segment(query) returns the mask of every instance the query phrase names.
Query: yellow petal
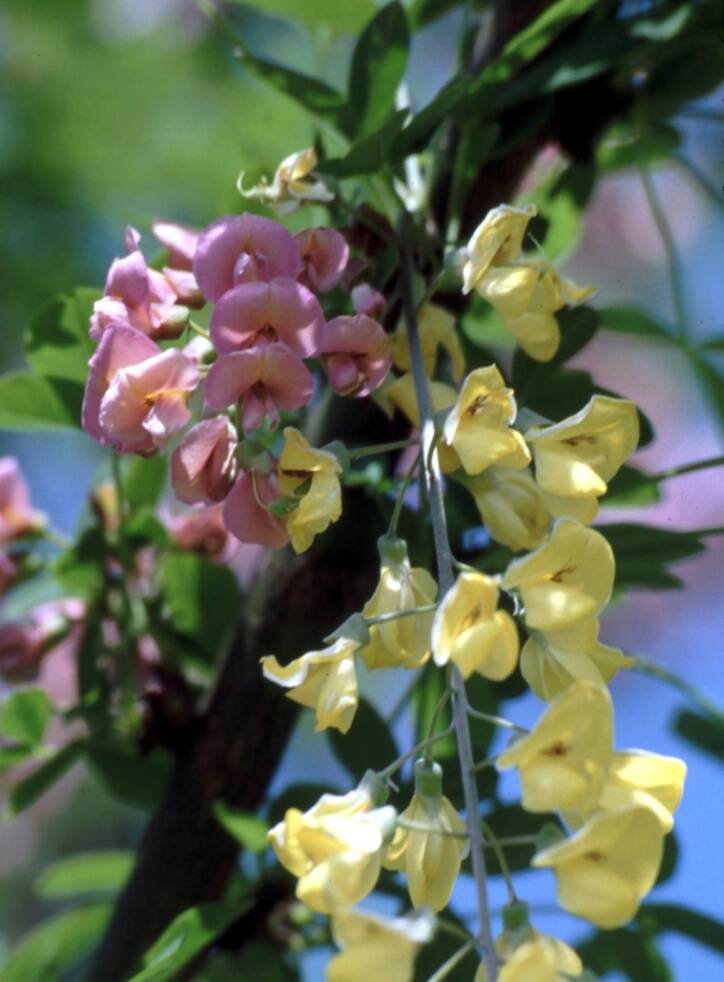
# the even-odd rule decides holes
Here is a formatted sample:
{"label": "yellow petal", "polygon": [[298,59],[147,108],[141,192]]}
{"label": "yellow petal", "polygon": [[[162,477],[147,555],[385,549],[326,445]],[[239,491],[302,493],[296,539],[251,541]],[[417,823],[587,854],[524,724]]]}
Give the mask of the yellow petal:
{"label": "yellow petal", "polygon": [[[399,667],[414,668],[424,664],[430,654],[430,633],[433,614],[429,612],[401,618],[370,627],[370,643],[360,652],[369,670],[385,667]],[[411,568],[408,560],[399,563],[382,566],[379,583],[373,595],[362,610],[363,615],[369,618],[411,609],[433,603],[437,595],[437,584],[428,571],[422,568]]]}
{"label": "yellow petal", "polygon": [[556,319],[552,313],[544,310],[529,310],[517,317],[503,317],[503,325],[514,337],[524,352],[531,358],[537,361],[544,362],[550,361],[558,349],[560,342],[560,330]]}
{"label": "yellow petal", "polygon": [[488,213],[483,221],[476,229],[469,241],[466,252],[467,260],[463,269],[463,292],[468,293],[474,288],[493,263],[504,264],[518,257],[529,220],[537,213],[535,206],[529,205],[522,209],[514,208],[507,205],[500,205]]}
{"label": "yellow petal", "polygon": [[673,815],[681,800],[687,768],[685,762],[677,758],[640,751],[630,750],[616,753],[611,764],[599,805],[608,812],[633,804],[645,804],[657,815],[666,833],[673,827]]}
{"label": "yellow petal", "polygon": [[515,551],[533,549],[540,545],[548,532],[552,521],[551,511],[547,508],[542,492],[528,470],[515,470],[501,466],[493,465],[473,480],[469,486],[486,529],[495,540]]}
{"label": "yellow petal", "polygon": [[411,901],[415,907],[428,907],[437,912],[446,906],[452,893],[463,859],[469,851],[468,840],[443,834],[449,832],[464,834],[467,827],[450,802],[443,796],[436,797],[414,794],[410,805],[400,817],[431,830],[403,829],[405,836],[398,841],[396,850],[390,856],[390,849],[384,861],[388,868],[404,869]]}
{"label": "yellow petal", "polygon": [[[442,348],[447,354],[451,361],[453,379],[457,382],[461,381],[465,368],[465,358],[457,331],[455,317],[445,309],[435,304],[427,303],[420,310],[418,316],[418,326],[421,346],[426,374],[430,379],[433,375],[439,349]],[[411,371],[411,360],[405,324],[401,323],[397,328],[391,338],[391,352],[393,363],[399,369],[406,372]]]}
{"label": "yellow petal", "polygon": [[392,919],[384,919],[354,910],[334,910],[331,919],[332,934],[336,944],[344,950],[332,959],[327,968],[326,976],[327,982],[369,982],[370,977],[383,979],[387,982],[411,982],[414,974],[413,968],[415,956],[421,945],[431,940],[434,930],[435,920],[429,912],[419,912]]}
{"label": "yellow petal", "polygon": [[522,316],[529,307],[540,276],[539,270],[529,263],[523,262],[516,265],[491,267],[476,288],[478,293],[500,312],[504,318],[514,318]]}

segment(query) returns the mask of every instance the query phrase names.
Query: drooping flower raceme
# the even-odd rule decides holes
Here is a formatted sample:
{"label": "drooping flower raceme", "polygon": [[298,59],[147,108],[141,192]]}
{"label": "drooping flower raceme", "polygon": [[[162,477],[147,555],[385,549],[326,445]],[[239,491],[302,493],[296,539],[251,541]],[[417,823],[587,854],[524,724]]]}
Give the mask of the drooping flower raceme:
{"label": "drooping flower raceme", "polygon": [[331,931],[335,944],[343,950],[330,960],[326,970],[326,982],[366,982],[375,977],[390,982],[413,982],[415,958],[421,946],[431,940],[435,929],[435,919],[429,911],[422,910],[392,919],[384,919],[356,910],[335,910],[331,916]]}

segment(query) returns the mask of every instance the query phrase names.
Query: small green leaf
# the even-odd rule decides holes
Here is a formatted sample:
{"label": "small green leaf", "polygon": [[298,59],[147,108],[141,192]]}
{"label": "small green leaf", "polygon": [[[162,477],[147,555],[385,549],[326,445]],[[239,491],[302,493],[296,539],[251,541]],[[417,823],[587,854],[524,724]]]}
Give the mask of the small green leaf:
{"label": "small green leaf", "polygon": [[391,149],[402,128],[409,111],[403,109],[394,112],[386,122],[376,131],[358,140],[344,157],[329,159],[320,163],[317,170],[321,173],[340,179],[375,172],[388,162]]}
{"label": "small green leaf", "polygon": [[671,342],[671,333],[668,328],[657,322],[644,312],[629,306],[608,307],[599,311],[600,324],[603,328],[620,333],[632,334]]}
{"label": "small green leaf", "polygon": [[87,956],[100,939],[110,917],[112,906],[106,902],[85,905],[59,914],[46,920],[23,936],[0,971],[0,982],[49,982],[63,978],[65,973]]}
{"label": "small green leaf", "polygon": [[681,143],[681,136],[674,127],[663,121],[655,119],[639,119],[627,121],[618,121],[606,131],[598,145],[596,159],[599,171],[609,170],[654,164],[671,157],[678,149]]}
{"label": "small green leaf", "polygon": [[99,784],[107,793],[125,803],[143,808],[152,808],[158,805],[165,790],[173,764],[169,754],[159,750],[141,757],[133,746],[119,742],[100,745],[96,742],[88,748],[87,761],[89,770]]}
{"label": "small green leaf", "polygon": [[81,408],[83,397],[83,387],[80,382],[59,378],[43,377],[21,372],[0,376],[0,430],[18,431],[33,430],[50,430],[80,427]]}
{"label": "small green leaf", "polygon": [[41,896],[47,898],[63,898],[74,897],[101,892],[114,892],[121,889],[130,875],[134,861],[134,855],[131,851],[117,850],[107,850],[78,854],[61,859],[45,868],[36,881],[35,890]]}
{"label": "small green leaf", "polygon": [[718,720],[710,716],[686,710],[678,712],[674,724],[675,730],[690,743],[706,753],[714,757],[724,761],[724,725]]}
{"label": "small green leaf", "polygon": [[94,351],[94,345],[89,335],[89,322],[94,302],[100,297],[100,290],[78,288],[71,294],[58,296],[42,305],[32,317],[24,339],[29,364],[36,374],[57,379],[71,380],[84,385],[88,372],[88,361]]}
{"label": "small green leaf", "polygon": [[540,244],[546,257],[554,262],[568,255],[576,249],[582,233],[584,210],[593,190],[596,175],[593,167],[576,164],[570,166],[547,185],[537,190],[529,200],[538,207],[539,214],[531,221],[530,233]]}
{"label": "small green leaf", "polygon": [[667,564],[696,555],[705,549],[704,543],[693,533],[681,532],[633,523],[603,525],[597,529],[609,542],[616,556],[616,586],[645,585],[658,586],[656,575]]}
{"label": "small green leaf", "polygon": [[348,85],[348,107],[345,119],[345,131],[358,138],[369,136],[381,128],[393,110],[396,90],[404,75],[407,62],[410,37],[404,9],[399,2],[392,2],[383,7],[368,24],[361,34],[353,52]]}
{"label": "small green leaf", "polygon": [[103,581],[99,571],[108,549],[108,544],[103,530],[96,526],[83,531],[75,543],[58,557],[53,566],[53,575],[68,595],[80,596],[91,601],[98,597],[103,588]]}
{"label": "small green leaf", "polygon": [[673,982],[669,968],[651,937],[638,930],[623,928],[612,931],[597,932],[582,943],[576,946],[582,962],[599,974],[605,975],[613,971],[624,974],[631,982]]}
{"label": "small green leaf", "polygon": [[188,909],[177,917],[146,953],[141,971],[131,977],[128,982],[164,982],[178,978],[180,971],[218,937],[234,921],[241,917],[251,905],[251,900],[233,900],[202,904]]}
{"label": "small green leaf", "polygon": [[77,763],[82,758],[87,746],[87,741],[83,739],[77,739],[67,744],[55,753],[32,772],[14,785],[8,800],[8,810],[11,815],[16,815],[33,804]]}
{"label": "small green leaf", "polygon": [[0,774],[4,773],[32,758],[37,755],[37,750],[26,746],[8,746],[4,747],[0,747]]}
{"label": "small green leaf", "polygon": [[161,453],[150,457],[136,457],[132,458],[126,469],[123,479],[124,494],[126,502],[131,514],[144,506],[154,506],[158,501],[165,487],[167,472],[167,460]]}
{"label": "small green leaf", "polygon": [[45,689],[35,688],[16,692],[0,704],[0,734],[12,742],[33,748],[41,744],[53,712],[53,707]]}
{"label": "small green leaf", "polygon": [[214,815],[223,827],[246,848],[255,853],[262,853],[268,845],[267,838],[268,826],[267,822],[251,813],[232,809],[219,800],[214,805]]}
{"label": "small green leaf", "polygon": [[361,698],[349,734],[343,734],[336,730],[330,729],[326,731],[332,751],[337,759],[349,772],[355,780],[360,780],[368,769],[382,770],[400,755],[388,725],[371,703]]}

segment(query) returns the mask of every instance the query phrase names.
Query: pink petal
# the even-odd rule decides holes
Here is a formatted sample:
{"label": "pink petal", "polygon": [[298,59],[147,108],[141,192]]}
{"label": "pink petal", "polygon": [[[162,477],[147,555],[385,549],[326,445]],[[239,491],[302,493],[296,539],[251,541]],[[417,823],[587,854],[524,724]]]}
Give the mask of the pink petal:
{"label": "pink petal", "polygon": [[[283,522],[266,511],[256,500],[251,474],[242,471],[223,506],[223,517],[226,528],[241,541],[279,548],[286,544],[288,537]],[[262,502],[269,504],[278,497],[278,490],[271,476],[257,474],[254,478],[256,485],[256,493]]]}
{"label": "pink petal", "polygon": [[156,219],[152,224],[152,231],[157,240],[168,250],[170,257],[170,264],[174,269],[190,271],[192,267],[195,250],[200,234],[200,230],[187,226]]}
{"label": "pink petal", "polygon": [[262,368],[262,351],[256,347],[220,356],[211,366],[204,385],[204,398],[206,406],[215,410],[222,410],[236,402],[260,380]]}
{"label": "pink petal", "polygon": [[273,404],[265,390],[257,391],[256,386],[247,391],[242,398],[242,405],[243,427],[246,432],[262,427],[267,416],[272,416],[275,423],[277,416]]}
{"label": "pink petal", "polygon": [[176,394],[161,395],[155,400],[151,409],[147,414],[142,424],[143,428],[151,436],[155,447],[161,447],[176,432],[183,428],[190,419],[191,415],[184,398]]}
{"label": "pink petal", "polygon": [[169,280],[160,272],[156,270],[148,270],[149,288],[149,301],[164,304],[173,304],[177,301],[177,296]]}
{"label": "pink petal", "polygon": [[364,282],[354,287],[351,292],[352,302],[356,313],[366,315],[373,318],[379,318],[384,314],[386,307],[386,299],[382,294],[371,286],[371,284]]}
{"label": "pink petal", "polygon": [[353,393],[360,383],[360,372],[357,360],[354,356],[346,354],[337,354],[326,357],[325,365],[332,388],[339,394],[345,395]]}
{"label": "pink petal", "polygon": [[139,250],[135,250],[125,257],[115,259],[111,265],[107,276],[104,293],[121,300],[130,307],[140,307],[147,299],[150,292],[149,273],[145,258]]}
{"label": "pink petal", "polygon": [[124,242],[127,254],[132,253],[138,249],[141,241],[141,236],[137,229],[129,225],[125,228],[125,235]]}
{"label": "pink petal", "polygon": [[262,374],[261,380],[276,405],[285,410],[292,411],[306,405],[312,397],[314,386],[313,378],[303,362],[283,344],[271,344],[263,350]]}
{"label": "pink petal", "polygon": [[277,222],[249,213],[238,216],[224,216],[205,229],[199,237],[193,261],[193,270],[202,293],[211,301],[217,301],[221,296],[240,282],[255,280],[268,281],[279,276],[296,277],[302,268],[296,244],[290,233]]}
{"label": "pink petal", "polygon": [[323,227],[306,230],[298,233],[295,237],[304,266],[299,281],[317,292],[326,292],[334,288],[340,280],[347,266],[349,255],[349,247],[344,237],[335,229]]}
{"label": "pink petal", "polygon": [[[342,394],[364,397],[381,385],[389,371],[391,362],[388,338],[382,326],[375,320],[362,314],[351,316],[340,316],[327,323],[322,350],[324,354],[336,356],[343,355],[354,356],[360,377],[353,391],[344,391],[336,387],[335,380],[330,373],[330,380],[334,388]],[[341,377],[348,377],[350,371],[346,363],[335,356],[334,361],[327,359],[328,370],[331,361],[332,371]]]}
{"label": "pink petal", "polygon": [[198,308],[204,306],[205,301],[192,272],[168,267],[163,267],[163,273],[178,301],[187,307]]}

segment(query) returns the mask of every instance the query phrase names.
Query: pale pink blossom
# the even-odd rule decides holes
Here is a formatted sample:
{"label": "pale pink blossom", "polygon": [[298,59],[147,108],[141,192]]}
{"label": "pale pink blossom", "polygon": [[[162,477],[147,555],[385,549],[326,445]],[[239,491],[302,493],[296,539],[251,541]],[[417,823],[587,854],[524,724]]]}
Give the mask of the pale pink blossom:
{"label": "pale pink blossom", "polygon": [[223,355],[211,366],[204,388],[206,406],[219,411],[241,401],[244,430],[248,431],[262,426],[266,417],[270,420],[272,427],[277,426],[279,409],[290,411],[300,408],[308,403],[313,393],[313,378],[303,362],[286,346],[277,342],[257,346]]}
{"label": "pale pink blossom", "polygon": [[188,504],[219,502],[226,497],[234,480],[236,469],[234,453],[237,442],[236,430],[225,416],[202,421],[191,429],[171,457],[171,474],[173,487],[178,498]]}
{"label": "pale pink blossom", "polygon": [[179,337],[188,320],[188,309],[177,303],[177,295],[172,286],[163,274],[148,267],[146,260],[139,248],[140,237],[138,232],[129,226],[126,231],[126,257],[114,259],[108,272],[103,297],[95,303],[90,324],[90,335],[96,340],[100,339],[110,324],[118,322],[125,323],[151,337],[158,339]]}
{"label": "pale pink blossom", "polygon": [[297,234],[295,238],[303,264],[303,269],[299,276],[300,282],[317,292],[326,292],[333,289],[339,282],[346,268],[349,257],[349,247],[343,235],[335,229],[326,227],[319,227],[305,230]]}
{"label": "pale pink blossom", "polygon": [[322,351],[326,370],[333,389],[341,395],[360,397],[365,396],[380,386],[389,372],[391,361],[388,338],[382,326],[371,318],[362,314],[351,316],[342,316],[335,318],[327,324]]}
{"label": "pale pink blossom", "polygon": [[0,543],[5,543],[21,537],[29,532],[36,530],[44,524],[45,518],[42,514],[33,510],[28,487],[22,474],[17,459],[10,456],[0,457]]}
{"label": "pale pink blossom", "polygon": [[270,513],[265,506],[270,505],[280,497],[276,476],[243,471],[237,479],[223,506],[223,520],[226,527],[237,539],[244,543],[253,543],[270,547],[279,548],[288,542],[288,535],[283,521]]}
{"label": "pale pink blossom", "polygon": [[277,222],[251,213],[222,217],[205,229],[199,237],[193,261],[193,271],[201,291],[213,303],[238,284],[271,280],[277,277],[297,277],[302,267],[297,246],[292,235]]}
{"label": "pale pink blossom", "polygon": [[72,598],[47,603],[35,608],[25,621],[0,625],[0,676],[12,681],[21,681],[35,677],[44,658],[73,632],[75,645],[80,642],[81,623],[85,615],[85,603],[81,600]]}
{"label": "pale pink blossom", "polygon": [[152,230],[155,237],[169,251],[169,266],[176,270],[191,271],[193,267],[193,259],[201,230],[180,224],[159,220],[152,222]]}
{"label": "pale pink blossom", "polygon": [[323,312],[315,296],[306,288],[290,278],[285,277],[266,282],[244,283],[225,293],[216,305],[210,322],[210,337],[218,353],[225,354],[258,344],[261,340],[281,342],[302,359],[318,354],[324,325]]}
{"label": "pale pink blossom", "polygon": [[363,282],[354,287],[351,291],[351,297],[354,309],[356,313],[365,315],[369,317],[377,319],[383,315],[387,306],[385,297],[367,282]]}
{"label": "pale pink blossom", "polygon": [[174,541],[179,548],[198,553],[209,559],[219,562],[225,562],[231,559],[238,551],[240,543],[225,526],[223,518],[223,505],[219,503],[206,507],[190,509],[171,519],[169,525],[169,530]]}

